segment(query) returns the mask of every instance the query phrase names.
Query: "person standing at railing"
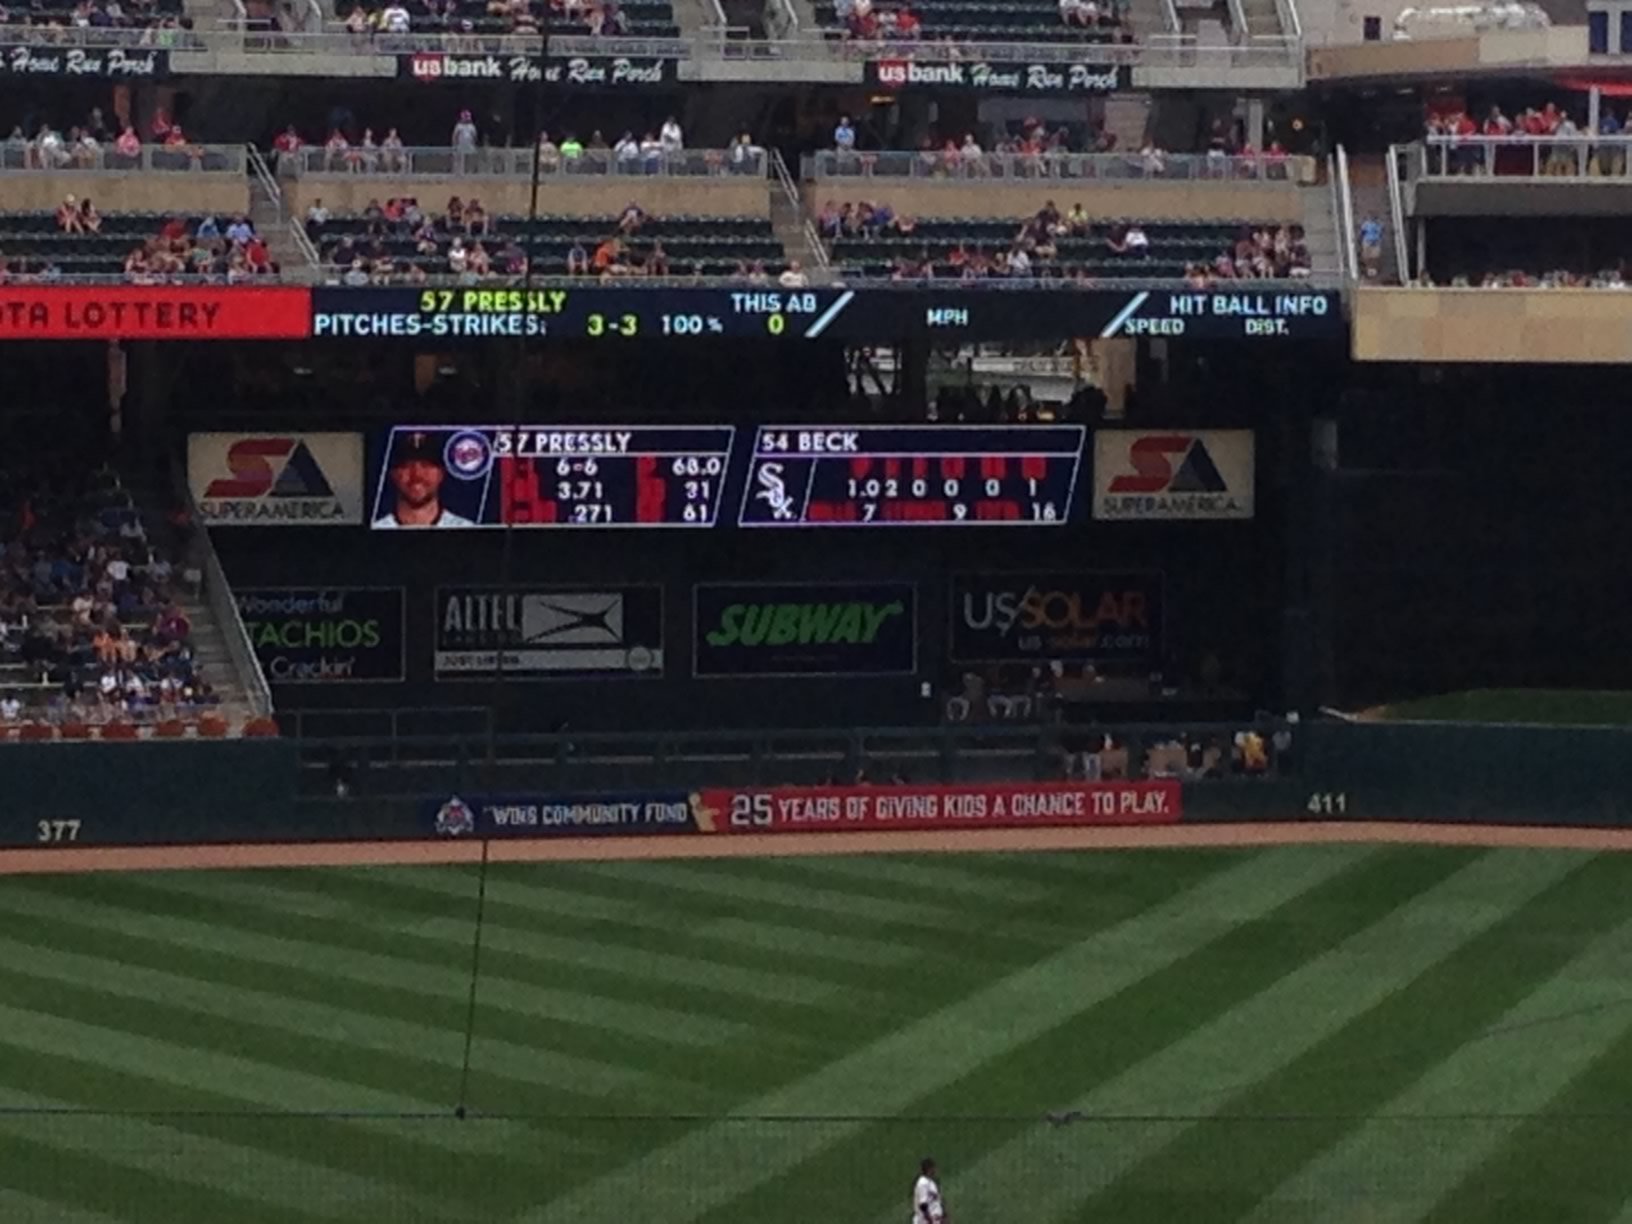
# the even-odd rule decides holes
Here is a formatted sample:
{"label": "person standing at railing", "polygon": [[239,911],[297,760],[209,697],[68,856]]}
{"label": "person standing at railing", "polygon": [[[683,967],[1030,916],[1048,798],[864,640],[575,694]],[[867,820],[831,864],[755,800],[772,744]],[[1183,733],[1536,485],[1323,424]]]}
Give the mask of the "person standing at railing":
{"label": "person standing at railing", "polygon": [[[1593,151],[1589,172],[1605,176],[1619,176],[1625,172],[1625,159],[1624,146],[1610,143],[1598,146]],[[1620,137],[1623,133],[1622,123],[1612,110],[1604,107],[1599,116],[1598,133],[1603,136]]]}
{"label": "person standing at railing", "polygon": [[461,175],[468,173],[472,167],[478,144],[478,130],[470,110],[466,109],[460,112],[458,119],[451,132],[451,144],[454,155],[454,173]]}

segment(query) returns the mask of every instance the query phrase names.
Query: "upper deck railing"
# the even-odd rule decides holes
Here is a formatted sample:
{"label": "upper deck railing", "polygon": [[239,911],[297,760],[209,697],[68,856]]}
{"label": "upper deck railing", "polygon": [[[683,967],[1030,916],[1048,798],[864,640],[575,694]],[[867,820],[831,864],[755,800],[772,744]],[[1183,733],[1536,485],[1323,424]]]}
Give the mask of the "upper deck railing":
{"label": "upper deck railing", "polygon": [[[332,149],[316,145],[278,159],[278,173],[301,177],[324,175],[381,175],[410,178],[439,177],[482,177],[530,179],[534,170],[532,148],[498,148],[458,149],[445,146]],[[539,166],[540,177],[548,179],[602,176],[685,178],[739,177],[766,178],[769,169],[764,149],[754,148],[737,155],[731,150],[687,150],[621,155],[613,149],[584,149],[571,156],[545,150]]]}
{"label": "upper deck railing", "polygon": [[[771,60],[787,65],[908,58],[923,62],[1057,63],[1063,61],[1133,68],[1296,68],[1302,63],[1303,43],[1299,37],[1256,38],[1243,45],[1213,45],[1180,35],[1159,35],[1138,44],[1002,41],[914,42],[832,41],[815,32],[782,39],[744,39],[723,28],[704,28],[684,37],[551,35],[547,43],[550,60],[569,60],[573,57],[684,60],[709,58]],[[338,28],[319,31],[288,31],[247,23],[210,30],[29,27],[14,40],[38,47],[152,49],[174,52],[360,57],[447,53],[539,58],[545,45],[541,36],[417,31],[354,33]]]}
{"label": "upper deck railing", "polygon": [[1567,136],[1453,136],[1431,135],[1412,148],[1415,179],[1487,179],[1506,182],[1524,178],[1575,179],[1596,182],[1612,180],[1632,182],[1632,136],[1581,135]]}
{"label": "upper deck railing", "polygon": [[805,157],[803,167],[806,179],[905,178],[927,182],[1029,181],[1048,177],[1085,180],[1208,181],[1301,181],[1312,172],[1312,159],[1284,155],[1232,156],[1131,151],[1126,153],[1080,153],[1047,151],[1035,154],[986,152],[968,154],[936,150],[913,151],[824,151]]}

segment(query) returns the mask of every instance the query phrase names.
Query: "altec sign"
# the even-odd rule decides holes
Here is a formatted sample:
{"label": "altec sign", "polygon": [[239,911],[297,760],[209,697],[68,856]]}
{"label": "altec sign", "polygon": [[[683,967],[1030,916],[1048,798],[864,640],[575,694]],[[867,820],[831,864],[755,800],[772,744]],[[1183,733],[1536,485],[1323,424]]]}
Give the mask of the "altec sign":
{"label": "altec sign", "polygon": [[1115,66],[1057,62],[993,63],[983,61],[938,63],[901,59],[886,59],[868,63],[868,83],[891,89],[926,87],[962,89],[977,93],[1052,94],[1105,94],[1123,87],[1122,73]]}

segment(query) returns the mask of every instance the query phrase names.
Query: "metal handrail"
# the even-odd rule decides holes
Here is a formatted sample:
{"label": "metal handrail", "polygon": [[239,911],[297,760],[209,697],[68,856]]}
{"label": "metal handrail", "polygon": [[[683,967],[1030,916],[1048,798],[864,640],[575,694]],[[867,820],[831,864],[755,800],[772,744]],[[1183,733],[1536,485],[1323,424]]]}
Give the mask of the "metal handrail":
{"label": "metal handrail", "polygon": [[1251,32],[1242,0],[1227,0],[1227,9],[1232,37],[1232,41],[1240,45],[1250,44]]}
{"label": "metal handrail", "polygon": [[1304,37],[1301,17],[1297,8],[1297,0],[1276,0],[1276,6],[1283,32],[1291,38],[1301,43]]}
{"label": "metal handrail", "polygon": [[[923,62],[1080,62],[1154,68],[1217,65],[1251,67],[1294,67],[1302,63],[1303,45],[1300,36],[1254,38],[1251,45],[1211,45],[1174,33],[1141,43],[1043,43],[995,40],[911,43],[841,40],[842,30],[819,31],[830,39],[811,37],[812,30],[791,38],[756,40],[728,39],[716,28],[681,37],[551,35],[550,58],[586,57],[681,60],[702,57],[758,57],[790,63],[832,61],[835,56],[857,59],[910,57]],[[318,31],[287,31],[264,28],[240,16],[210,31],[29,27],[29,42],[40,47],[67,46],[169,50],[173,52],[387,56],[427,53],[538,56],[539,39],[529,35],[418,32],[356,34],[334,27]]]}
{"label": "metal handrail", "polygon": [[287,209],[282,190],[270,168],[257,147],[252,144],[247,147],[248,163],[259,185],[277,207],[280,223],[287,227],[295,246],[310,267],[316,267],[320,262],[319,253],[307,234],[300,218],[293,216]]}
{"label": "metal handrail", "polygon": [[18,172],[37,173],[45,170],[55,174],[100,173],[196,173],[242,177],[246,169],[244,145],[197,145],[175,146],[144,144],[134,157],[119,153],[112,145],[102,145],[93,152],[64,145],[55,165],[43,166],[39,144],[36,140],[24,143],[0,142],[0,173]]}
{"label": "metal handrail", "polygon": [[805,179],[854,181],[859,178],[906,178],[924,182],[1010,180],[1031,182],[1050,177],[1078,180],[1225,181],[1297,181],[1308,176],[1311,166],[1308,157],[1220,156],[1211,154],[1046,152],[1037,155],[987,152],[967,157],[932,150],[843,152],[828,149],[806,157],[804,168]]}
{"label": "metal handrail", "polygon": [[1353,206],[1353,198],[1346,147],[1339,143],[1336,152],[1335,161],[1337,173],[1335,177],[1338,210],[1334,218],[1340,228],[1340,259],[1346,258],[1349,279],[1357,281],[1359,273],[1356,223]]}
{"label": "metal handrail", "polygon": [[[1016,63],[1068,61],[1095,65],[1160,68],[1192,66],[1199,62],[1222,61],[1230,65],[1267,67],[1294,66],[1301,62],[1302,46],[1292,39],[1267,36],[1247,44],[1204,44],[1190,36],[1172,35],[1142,43],[919,42],[915,43],[845,40],[832,45],[840,54],[859,59],[910,59],[922,62],[972,63],[982,61]],[[814,58],[811,42],[804,43],[804,52],[792,58]],[[843,31],[827,30],[828,35],[838,36]]]}
{"label": "metal handrail", "polygon": [[[533,149],[489,147],[464,151],[445,146],[331,150],[323,146],[310,146],[280,160],[279,170],[295,177],[380,175],[398,178],[448,177],[465,179],[532,178]],[[732,150],[687,150],[620,160],[613,150],[584,149],[578,157],[548,156],[539,168],[540,177],[551,181],[609,177],[713,179],[765,178],[769,169],[765,151],[756,147],[739,161]]]}
{"label": "metal handrail", "polygon": [[830,260],[824,244],[817,233],[814,225],[805,208],[797,186],[790,173],[781,152],[777,150],[772,152],[771,163],[776,181],[785,199],[799,217],[806,246],[819,270],[826,273],[830,268]]}
{"label": "metal handrail", "polygon": [[[1604,179],[1628,177],[1632,156],[1632,136],[1587,135],[1565,136],[1462,136],[1428,135],[1414,149],[1419,177],[1433,179],[1477,180],[1482,178],[1507,183],[1524,178]],[[1515,153],[1528,154],[1528,166],[1516,163]]]}
{"label": "metal handrail", "polygon": [[1410,285],[1412,280],[1410,275],[1404,192],[1400,167],[1401,158],[1408,153],[1399,146],[1391,145],[1386,152],[1386,163],[1390,211],[1390,222],[1393,229],[1397,273],[1400,285]]}
{"label": "metal handrail", "polygon": [[173,489],[182,499],[197,529],[193,539],[193,546],[204,581],[204,592],[253,713],[257,717],[269,716],[273,711],[271,691],[209,534],[192,493],[184,462],[178,454],[172,454],[169,467]]}

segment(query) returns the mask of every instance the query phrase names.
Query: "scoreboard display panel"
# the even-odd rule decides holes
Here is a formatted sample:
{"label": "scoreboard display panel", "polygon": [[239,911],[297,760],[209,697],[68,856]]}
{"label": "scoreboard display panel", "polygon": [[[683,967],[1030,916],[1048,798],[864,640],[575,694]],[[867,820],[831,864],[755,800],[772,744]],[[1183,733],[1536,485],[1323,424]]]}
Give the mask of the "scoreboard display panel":
{"label": "scoreboard display panel", "polygon": [[733,426],[621,426],[593,425],[437,426],[406,425],[393,428],[385,442],[371,521],[375,529],[430,527],[702,528],[715,525],[731,465]]}
{"label": "scoreboard display panel", "polygon": [[825,526],[1024,525],[1057,526],[1070,519],[1087,429],[1079,425],[961,426],[777,426],[758,429],[740,504],[739,525],[750,528]]}

